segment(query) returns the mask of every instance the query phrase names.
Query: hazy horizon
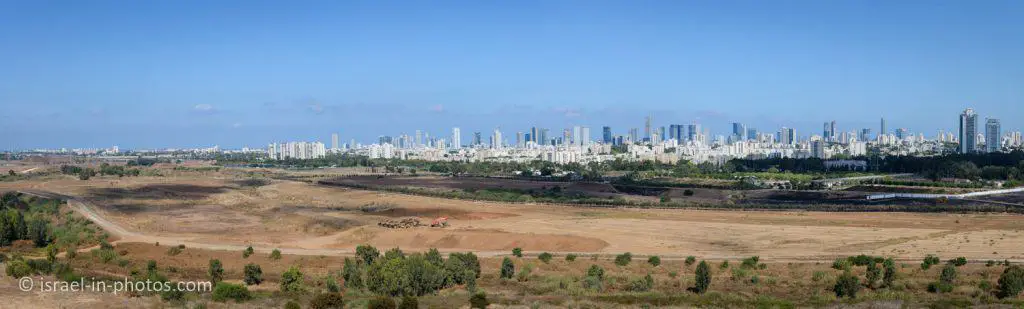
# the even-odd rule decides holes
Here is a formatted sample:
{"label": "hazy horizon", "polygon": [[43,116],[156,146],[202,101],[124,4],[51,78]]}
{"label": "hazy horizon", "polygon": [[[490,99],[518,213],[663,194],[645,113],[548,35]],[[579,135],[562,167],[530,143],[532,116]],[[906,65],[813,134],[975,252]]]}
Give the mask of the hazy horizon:
{"label": "hazy horizon", "polygon": [[302,1],[298,2],[186,1],[174,2],[60,1],[0,3],[0,130],[4,131],[0,149],[100,147],[145,148],[220,146],[228,148],[261,147],[275,141],[318,140],[329,144],[331,133],[339,133],[342,141],[374,142],[379,135],[413,134],[417,129],[448,138],[452,127],[460,127],[465,144],[476,130],[487,134],[498,126],[509,139],[533,126],[548,128],[553,136],[573,125],[590,126],[592,139],[600,139],[602,126],[611,126],[616,136],[644,126],[644,116],[653,114],[655,126],[699,122],[715,135],[729,135],[733,121],[770,133],[789,126],[801,136],[821,134],[823,122],[836,120],[840,132],[870,128],[876,135],[883,116],[890,131],[903,127],[932,138],[938,130],[955,131],[959,112],[974,107],[982,127],[986,118],[1000,118],[1004,132],[1021,130],[1024,106],[1024,2],[1012,1],[798,1],[776,2],[750,1],[527,1],[504,3],[462,1],[420,2]]}

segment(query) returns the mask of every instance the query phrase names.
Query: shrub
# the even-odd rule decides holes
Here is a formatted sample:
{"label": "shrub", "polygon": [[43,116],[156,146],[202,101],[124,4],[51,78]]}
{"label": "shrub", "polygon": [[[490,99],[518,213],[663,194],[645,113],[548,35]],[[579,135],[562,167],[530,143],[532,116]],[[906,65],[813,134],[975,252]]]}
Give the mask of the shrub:
{"label": "shrub", "polygon": [[251,295],[245,286],[237,284],[222,282],[217,282],[212,293],[212,298],[214,301],[223,302],[229,300],[233,300],[237,302],[242,302],[250,299]]}
{"label": "shrub", "polygon": [[832,264],[831,268],[838,270],[849,270],[851,266],[849,259],[839,258],[837,258]]}
{"label": "shrub", "polygon": [[484,292],[480,292],[472,295],[470,299],[470,304],[471,308],[478,309],[486,309],[489,304],[490,304]]}
{"label": "shrub", "polygon": [[811,278],[813,282],[818,282],[822,280],[826,275],[827,274],[823,271],[814,271],[812,274],[812,278]]}
{"label": "shrub", "polygon": [[426,260],[422,254],[414,254],[406,258],[377,259],[367,270],[365,284],[370,291],[383,295],[396,296],[407,294],[416,295],[424,295],[438,290],[444,286],[446,279],[444,271]]}
{"label": "shrub", "polygon": [[857,293],[861,287],[859,283],[859,279],[848,270],[841,275],[837,278],[833,290],[837,297],[840,298],[844,297],[855,298]]}
{"label": "shrub", "polygon": [[873,259],[867,264],[866,275],[866,280],[865,284],[870,288],[873,288],[875,283],[881,278],[881,269]]}
{"label": "shrub", "polygon": [[729,262],[728,260],[724,260],[719,266],[720,269],[724,270],[729,268]]}
{"label": "shrub", "polygon": [[619,266],[624,266],[628,265],[631,261],[632,260],[632,256],[630,252],[626,252],[615,257],[614,263]]}
{"label": "shrub", "polygon": [[565,256],[565,260],[570,262],[575,261],[575,260],[577,257],[577,255],[575,254],[570,253]]}
{"label": "shrub", "polygon": [[418,298],[413,296],[412,296],[407,295],[402,297],[400,303],[399,301],[398,309],[418,309]]}
{"label": "shrub", "polygon": [[212,259],[209,261],[208,274],[210,279],[213,284],[223,281],[224,274],[224,270],[221,263],[218,259]]}
{"label": "shrub", "polygon": [[333,275],[329,276],[325,279],[325,284],[328,291],[328,292],[335,293],[339,293],[341,292],[341,288],[337,281],[334,277]]}
{"label": "shrub", "polygon": [[670,271],[668,274],[669,277],[672,278],[676,278],[678,275],[679,274],[675,271]]}
{"label": "shrub", "polygon": [[443,258],[437,248],[432,248],[426,253],[425,257],[427,261],[439,267],[443,266],[444,261]]}
{"label": "shrub", "polygon": [[300,304],[292,300],[290,301],[289,301],[285,304],[284,309],[302,309]]}
{"label": "shrub", "polygon": [[710,285],[712,278],[709,267],[706,261],[701,261],[696,268],[695,273],[695,284],[694,291],[699,294],[705,293],[708,289]]}
{"label": "shrub", "polygon": [[995,265],[996,263],[996,261],[992,260],[988,260],[985,265],[987,267],[991,267]]}
{"label": "shrub", "polygon": [[938,281],[936,282],[932,282],[928,284],[927,288],[928,292],[935,293],[950,293],[953,289],[953,285],[945,282]]}
{"label": "shrub", "polygon": [[552,256],[551,254],[547,252],[544,252],[539,255],[538,254],[538,259],[545,263],[549,263],[552,258]]}
{"label": "shrub", "polygon": [[593,265],[591,266],[590,266],[587,272],[587,276],[590,277],[594,277],[600,280],[604,280],[604,269],[597,265]]}
{"label": "shrub", "polygon": [[344,301],[342,296],[336,293],[322,293],[312,297],[314,298],[310,301],[309,308],[312,309],[344,309]]}
{"label": "shrub", "polygon": [[1000,298],[1010,298],[1015,297],[1023,291],[1024,291],[1024,268],[1014,265],[1015,266],[1010,266],[1005,269],[997,281],[998,288],[997,296]]}
{"label": "shrub", "polygon": [[253,254],[254,252],[254,250],[252,246],[250,245],[243,251],[242,256],[243,258],[247,258]]}
{"label": "shrub", "polygon": [[183,301],[185,296],[184,291],[177,289],[177,287],[172,285],[170,289],[166,290],[160,292],[160,296],[162,300],[170,302],[175,301]]}
{"label": "shrub", "polygon": [[282,256],[280,250],[275,248],[276,249],[273,249],[269,256],[270,259],[275,260],[280,260]]}
{"label": "shrub", "polygon": [[966,265],[967,261],[968,260],[964,257],[957,257],[957,258],[949,260],[948,263],[952,264],[958,267]]}
{"label": "shrub", "polygon": [[378,296],[369,300],[367,307],[367,309],[395,309],[397,306],[393,298],[386,296]]}
{"label": "shrub", "polygon": [[167,250],[166,255],[171,256],[175,256],[181,253],[182,251],[182,249],[178,247],[171,247]]}
{"label": "shrub", "polygon": [[520,268],[520,272],[517,275],[517,281],[521,282],[525,282],[529,280],[530,276],[532,273],[532,267],[529,263]]}
{"label": "shrub", "polygon": [[46,250],[47,260],[51,263],[55,262],[56,258],[56,254],[57,255],[59,250],[58,249],[54,244],[51,244],[46,246]]}
{"label": "shrub", "polygon": [[635,280],[631,281],[627,289],[628,290],[634,292],[645,292],[650,290],[653,286],[654,282],[653,278],[649,273],[645,277]]}
{"label": "shrub", "polygon": [[932,265],[940,264],[940,260],[937,256],[929,254],[924,259],[921,265],[921,269],[925,270],[929,269]]}
{"label": "shrub", "polygon": [[656,256],[650,256],[648,259],[648,263],[653,266],[656,267],[660,265],[661,264],[661,260],[660,257]]}
{"label": "shrub", "polygon": [[522,257],[522,249],[518,247],[512,249],[512,255],[516,257]]}
{"label": "shrub", "polygon": [[69,259],[74,259],[77,255],[77,247],[73,245],[69,245],[65,250],[66,250],[66,258]]}
{"label": "shrub", "polygon": [[28,265],[24,260],[13,260],[8,262],[7,263],[6,272],[7,276],[14,278],[20,278],[28,276],[34,274],[33,268]]}
{"label": "shrub", "polygon": [[401,249],[396,247],[396,248],[389,249],[389,250],[384,253],[384,257],[383,258],[388,260],[395,259],[401,259],[405,258],[405,254],[404,253]]}
{"label": "shrub", "polygon": [[887,258],[883,263],[884,272],[883,277],[883,285],[889,288],[893,287],[893,284],[895,280],[896,272],[896,268],[894,260],[891,258]]}
{"label": "shrub", "polygon": [[693,256],[687,256],[685,260],[685,265],[689,266],[695,263],[696,261],[695,257]]}
{"label": "shrub", "polygon": [[500,272],[500,278],[506,279],[510,279],[513,277],[514,273],[514,267],[513,262],[507,257],[503,259]]}
{"label": "shrub", "polygon": [[850,264],[857,266],[865,266],[870,265],[868,264],[875,260],[874,259],[873,257],[862,254],[861,255],[853,256],[846,258],[849,260]]}
{"label": "shrub", "polygon": [[[465,253],[453,253],[449,254],[449,258],[445,260],[443,268],[448,275],[445,281],[446,285],[466,284],[469,277],[473,279],[479,278],[481,273],[479,261],[475,254],[469,252]],[[472,272],[473,276],[467,276],[466,271]]]}
{"label": "shrub", "polygon": [[244,266],[244,281],[246,285],[259,285],[262,281],[262,271],[260,266],[254,263],[250,263]]}
{"label": "shrub", "polygon": [[685,189],[683,193],[685,197],[686,196],[692,196],[694,195],[694,191],[690,189]]}
{"label": "shrub", "polygon": [[942,270],[939,280],[944,283],[951,284],[955,281],[957,274],[956,268],[954,264],[947,264]]}
{"label": "shrub", "polygon": [[282,279],[280,282],[280,290],[284,292],[297,292],[302,291],[303,287],[303,275],[297,266],[291,266],[287,271],[282,274]]}
{"label": "shrub", "polygon": [[346,257],[343,261],[343,267],[342,274],[344,281],[345,287],[349,288],[360,289],[363,287],[362,274],[360,269],[360,265],[354,260]]}
{"label": "shrub", "polygon": [[753,256],[742,260],[741,263],[740,267],[744,269],[752,269],[756,268],[759,261],[759,256]]}
{"label": "shrub", "polygon": [[360,245],[356,247],[356,256],[366,265],[371,265],[375,259],[379,257],[380,253],[375,247],[368,245]]}

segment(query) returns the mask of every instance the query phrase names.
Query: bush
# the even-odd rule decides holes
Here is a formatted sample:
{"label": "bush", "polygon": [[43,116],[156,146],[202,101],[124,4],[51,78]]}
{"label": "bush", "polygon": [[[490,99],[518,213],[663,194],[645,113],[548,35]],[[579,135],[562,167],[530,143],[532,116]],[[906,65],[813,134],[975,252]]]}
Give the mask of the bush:
{"label": "bush", "polygon": [[896,268],[894,260],[891,258],[887,258],[883,263],[884,272],[883,277],[883,285],[889,288],[893,287],[893,284],[895,280],[896,272]]}
{"label": "bush", "polygon": [[28,276],[35,274],[33,270],[24,260],[13,260],[8,262],[7,263],[6,272],[7,276],[14,278],[20,278]]}
{"label": "bush", "polygon": [[992,260],[988,260],[985,265],[987,267],[991,267],[996,265],[996,261]]}
{"label": "bush", "polygon": [[221,263],[218,259],[211,259],[209,262],[208,273],[210,280],[214,284],[223,281],[224,274],[224,270]]}
{"label": "bush", "polygon": [[924,259],[921,265],[921,269],[925,270],[929,269],[932,265],[940,264],[940,260],[937,256],[929,254]]}
{"label": "bush", "polygon": [[182,251],[182,249],[178,247],[171,247],[167,250],[166,254],[169,256],[175,256],[181,253]]}
{"label": "bush", "polygon": [[478,309],[486,309],[489,304],[490,304],[484,292],[480,292],[472,295],[470,299],[470,304],[471,308]]}
{"label": "bush", "polygon": [[836,279],[836,282],[833,288],[833,292],[836,294],[837,298],[847,297],[851,298],[855,298],[857,293],[861,287],[859,283],[859,279],[848,270],[841,275]]}
{"label": "bush", "polygon": [[597,265],[591,265],[587,272],[587,276],[590,277],[594,277],[600,280],[604,280],[604,269]]}
{"label": "bush", "polygon": [[549,263],[552,258],[552,256],[551,254],[547,252],[544,252],[539,255],[538,254],[538,259],[545,263]]}
{"label": "bush", "polygon": [[393,259],[401,259],[405,258],[405,254],[404,253],[401,249],[396,247],[396,248],[389,249],[389,250],[384,253],[384,257],[383,258],[388,260]]}
{"label": "bush", "polygon": [[701,261],[696,268],[695,273],[695,286],[693,289],[696,293],[701,294],[705,293],[708,289],[710,285],[712,278],[710,271],[710,268],[706,261]]}
{"label": "bush", "polygon": [[999,289],[996,295],[1000,298],[1010,298],[1015,297],[1023,291],[1024,291],[1024,268],[1014,265],[1015,266],[1010,266],[1005,269],[999,278],[997,284]]}
{"label": "bush", "polygon": [[342,296],[336,293],[322,293],[317,295],[310,301],[309,308],[312,309],[344,309],[344,301]]}
{"label": "bush", "polygon": [[939,280],[944,283],[951,284],[955,281],[957,274],[956,268],[954,264],[947,264],[942,270]]}
{"label": "bush", "polygon": [[513,277],[514,273],[514,267],[513,262],[507,257],[503,259],[500,272],[500,278],[506,279],[510,279]]}
{"label": "bush", "polygon": [[752,269],[756,268],[759,262],[759,256],[753,256],[742,260],[741,263],[740,268],[745,269]]}
{"label": "bush", "polygon": [[693,256],[687,256],[685,260],[685,265],[689,266],[695,263],[696,261],[695,257]]}
{"label": "bush", "polygon": [[246,285],[259,285],[262,281],[262,271],[260,266],[254,263],[250,263],[244,266],[244,281]]}
{"label": "bush", "polygon": [[335,293],[339,293],[341,292],[341,288],[336,280],[333,275],[329,276],[325,279],[325,285],[328,291],[328,292]]}
{"label": "bush", "polygon": [[343,267],[342,274],[344,281],[345,287],[349,288],[360,289],[363,287],[362,274],[360,265],[354,260],[346,257],[343,261]]}
{"label": "bush", "polygon": [[932,282],[928,284],[927,288],[928,292],[935,293],[950,293],[953,289],[953,285],[949,283],[939,281],[937,282]]}
{"label": "bush", "polygon": [[871,260],[867,266],[866,273],[866,284],[869,288],[873,288],[875,283],[881,278],[881,269],[874,260]]}
{"label": "bush", "polygon": [[360,245],[356,247],[356,256],[366,265],[371,265],[375,259],[379,257],[380,253],[375,247],[368,245]]}
{"label": "bush", "polygon": [[247,259],[250,256],[254,253],[254,250],[252,246],[250,245],[244,251],[243,250],[242,257]]}
{"label": "bush", "polygon": [[284,309],[302,309],[300,304],[294,301],[289,301],[285,304]]}
{"label": "bush", "polygon": [[720,269],[724,270],[729,268],[729,262],[728,260],[724,260],[719,266]]}
{"label": "bush", "polygon": [[417,309],[419,308],[418,303],[418,298],[413,296],[412,296],[407,295],[402,297],[400,302],[398,306],[398,309]]}
{"label": "bush", "polygon": [[565,256],[565,260],[570,262],[575,261],[575,260],[577,257],[577,255],[575,254],[570,253]]}
{"label": "bush", "polygon": [[[448,285],[466,284],[469,277],[473,279],[479,278],[481,273],[479,261],[475,254],[469,252],[465,253],[453,253],[449,254],[449,258],[445,260],[443,268],[447,275],[445,284]],[[472,276],[467,276],[466,271],[473,272]]]}
{"label": "bush", "polygon": [[532,273],[532,267],[529,263],[520,268],[520,272],[517,275],[517,281],[521,282],[525,282],[528,281]]}
{"label": "bush", "polygon": [[661,264],[661,260],[660,257],[656,256],[650,256],[647,262],[651,265],[655,267],[659,266]]}
{"label": "bush", "polygon": [[632,256],[630,252],[626,252],[615,257],[614,263],[619,266],[624,266],[628,265],[631,261],[632,260]]}
{"label": "bush", "polygon": [[853,256],[847,258],[852,265],[857,266],[865,266],[870,265],[868,264],[875,260],[874,259],[873,257],[862,254],[861,255]]}
{"label": "bush", "polygon": [[217,282],[212,293],[212,298],[214,301],[223,302],[229,300],[233,300],[237,302],[242,302],[250,299],[251,295],[245,286],[237,284],[222,282]]}
{"label": "bush", "polygon": [[516,257],[522,257],[522,249],[518,247],[512,249],[512,255]]}
{"label": "bush", "polygon": [[77,247],[73,245],[69,245],[65,250],[66,250],[66,258],[70,260],[70,259],[74,259],[77,255]]}
{"label": "bush", "polygon": [[685,189],[683,193],[685,197],[686,196],[692,196],[694,195],[694,191],[690,189]]}
{"label": "bush", "polygon": [[378,296],[369,300],[367,307],[367,309],[396,309],[397,306],[393,298],[386,296]]}
{"label": "bush", "polygon": [[630,283],[627,289],[632,292],[645,292],[651,290],[653,287],[654,282],[653,277],[648,273],[646,276],[640,279],[635,280]]}
{"label": "bush", "polygon": [[269,256],[270,259],[275,260],[280,260],[282,256],[280,250],[275,248],[275,250],[274,248]]}
{"label": "bush", "polygon": [[297,266],[291,266],[287,271],[282,274],[282,279],[280,282],[280,290],[284,292],[299,292],[303,290],[303,275]]}
{"label": "bush", "polygon": [[952,264],[958,267],[966,265],[967,261],[968,260],[964,257],[957,257],[957,258],[949,260],[948,263]]}
{"label": "bush", "polygon": [[850,270],[851,266],[849,259],[839,258],[837,258],[832,264],[831,268],[838,270]]}

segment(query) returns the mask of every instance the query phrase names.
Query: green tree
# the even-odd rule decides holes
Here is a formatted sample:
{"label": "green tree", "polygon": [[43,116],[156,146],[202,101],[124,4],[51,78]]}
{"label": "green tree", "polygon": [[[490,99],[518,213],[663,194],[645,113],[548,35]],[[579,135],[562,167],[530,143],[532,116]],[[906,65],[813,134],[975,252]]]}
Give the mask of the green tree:
{"label": "green tree", "polygon": [[292,265],[287,271],[282,274],[282,278],[280,282],[280,290],[284,292],[299,292],[303,290],[303,275],[297,266]]}
{"label": "green tree", "polygon": [[378,250],[372,246],[368,245],[360,245],[356,247],[356,256],[360,258],[361,261],[367,265],[372,265],[374,261],[380,254]]}
{"label": "green tree", "polygon": [[518,247],[514,248],[513,247],[512,254],[513,256],[522,258],[522,249]]}
{"label": "green tree", "polygon": [[948,284],[953,284],[957,276],[956,268],[954,264],[947,264],[942,270],[939,280],[940,282]]}
{"label": "green tree", "polygon": [[891,258],[887,258],[883,263],[884,273],[883,278],[883,282],[884,286],[889,288],[893,287],[893,284],[895,280],[896,274],[896,266],[894,260]]}
{"label": "green tree", "polygon": [[712,277],[710,272],[710,268],[706,261],[701,261],[696,268],[695,273],[695,286],[693,289],[696,293],[701,294],[705,293],[708,289],[711,283]]}
{"label": "green tree", "polygon": [[570,254],[566,254],[565,259],[565,260],[570,262],[575,261],[575,260],[577,257],[577,255],[572,253],[568,253]]}
{"label": "green tree", "polygon": [[259,285],[262,281],[262,271],[260,266],[254,263],[250,263],[244,266],[244,281],[246,285]]}
{"label": "green tree", "polygon": [[343,261],[343,266],[342,275],[344,280],[344,284],[346,288],[360,289],[363,288],[362,272],[361,272],[359,263],[352,259],[346,257]]}
{"label": "green tree", "polygon": [[282,257],[281,251],[279,249],[275,248],[276,249],[273,249],[269,256],[270,259],[275,260],[280,260]]}
{"label": "green tree", "polygon": [[490,304],[484,292],[479,292],[473,294],[470,299],[471,308],[476,309],[486,309]]}
{"label": "green tree", "polygon": [[855,298],[857,293],[861,287],[859,283],[859,279],[848,270],[841,275],[837,278],[833,290],[837,297],[840,298],[844,297]]}
{"label": "green tree", "polygon": [[648,263],[653,266],[656,267],[660,265],[661,264],[661,260],[659,256],[650,256],[648,259]]}
{"label": "green tree", "polygon": [[[50,244],[52,238],[51,233],[50,225],[49,221],[41,218],[33,218],[28,224],[25,233],[25,238],[31,239],[36,247],[44,247]],[[17,226],[18,222],[15,222],[15,229]]]}
{"label": "green tree", "polygon": [[402,297],[400,302],[398,306],[398,309],[417,309],[419,308],[418,303],[418,299],[413,296],[407,295]]}
{"label": "green tree", "polygon": [[212,299],[215,301],[222,302],[229,300],[233,300],[237,302],[242,302],[251,299],[251,295],[245,286],[237,284],[222,282],[216,282],[212,295]]}
{"label": "green tree", "polygon": [[254,250],[252,246],[250,245],[244,250],[242,256],[247,259],[250,256],[254,253]]}
{"label": "green tree", "polygon": [[1024,289],[1024,269],[1017,265],[1006,267],[998,280],[998,289],[997,296],[1000,298],[1013,298],[1020,294]]}
{"label": "green tree", "polygon": [[400,250],[401,249],[396,247],[389,250],[385,252],[384,257],[386,259],[401,259],[405,258],[405,253]]}
{"label": "green tree", "polygon": [[222,265],[219,259],[212,259],[209,261],[208,274],[211,282],[216,285],[219,282],[223,281],[224,275],[224,270]]}
{"label": "green tree", "polygon": [[881,269],[874,260],[870,260],[867,266],[866,273],[866,280],[865,284],[870,288],[873,288],[875,283],[881,278],[881,274],[882,270]]}
{"label": "green tree", "polygon": [[507,258],[503,259],[501,267],[500,278],[506,279],[510,279],[513,277],[514,273],[514,265],[511,259]]}
{"label": "green tree", "polygon": [[442,255],[440,253],[437,248],[432,248],[426,253],[425,257],[427,261],[439,267],[443,266],[444,262]]}
{"label": "green tree", "polygon": [[616,265],[620,266],[624,266],[628,265],[631,261],[632,260],[632,256],[630,252],[626,252],[624,253],[616,256],[614,262]]}
{"label": "green tree", "polygon": [[538,259],[545,263],[549,263],[552,258],[552,256],[551,254],[547,252],[544,252],[539,255],[538,254]]}

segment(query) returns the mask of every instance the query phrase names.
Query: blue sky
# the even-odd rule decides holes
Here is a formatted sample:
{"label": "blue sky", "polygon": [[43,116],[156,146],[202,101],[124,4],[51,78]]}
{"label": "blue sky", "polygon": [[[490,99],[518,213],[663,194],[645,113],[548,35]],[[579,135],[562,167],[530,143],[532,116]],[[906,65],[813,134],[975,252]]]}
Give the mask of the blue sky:
{"label": "blue sky", "polygon": [[125,147],[260,146],[278,140],[328,140],[332,131],[367,143],[380,135],[396,135],[421,129],[434,135],[448,135],[452,126],[462,127],[464,143],[474,130],[486,132],[500,126],[508,137],[535,124],[556,131],[574,125],[589,125],[595,138],[604,124],[624,135],[629,127],[642,128],[644,115],[653,114],[657,125],[698,122],[712,129],[712,134],[726,134],[735,120],[772,133],[782,126],[795,127],[800,135],[820,133],[823,121],[836,120],[841,130],[878,129],[879,117],[886,116],[890,129],[902,127],[931,136],[939,129],[954,130],[958,112],[972,106],[981,116],[1002,118],[1004,131],[1021,129],[1024,109],[1024,1],[599,1],[92,1],[2,1],[0,7],[0,147]]}

